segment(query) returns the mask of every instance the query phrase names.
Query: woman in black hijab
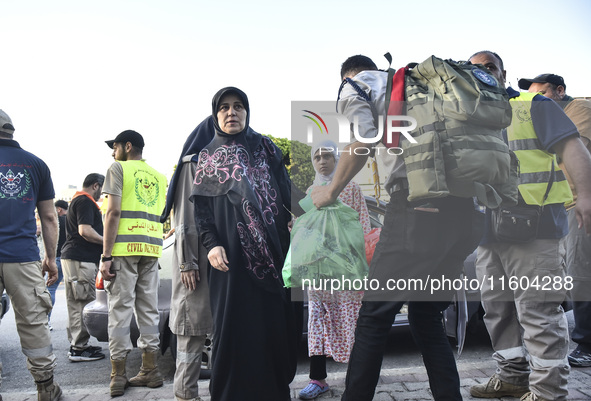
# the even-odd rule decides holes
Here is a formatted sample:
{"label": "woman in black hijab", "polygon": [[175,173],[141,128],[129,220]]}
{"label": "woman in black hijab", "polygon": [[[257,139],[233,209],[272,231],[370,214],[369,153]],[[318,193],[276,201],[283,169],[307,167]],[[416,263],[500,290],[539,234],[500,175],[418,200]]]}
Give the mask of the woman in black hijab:
{"label": "woman in black hijab", "polygon": [[281,150],[268,138],[260,135],[249,127],[249,105],[247,96],[238,88],[228,87],[220,90],[213,98],[212,107],[215,135],[212,141],[200,152],[192,195],[200,238],[208,253],[210,296],[214,324],[212,366],[210,393],[213,401],[260,400],[279,401],[290,400],[289,384],[295,375],[297,335],[294,320],[293,306],[284,289],[281,271],[289,245],[290,197],[291,183],[282,161]]}

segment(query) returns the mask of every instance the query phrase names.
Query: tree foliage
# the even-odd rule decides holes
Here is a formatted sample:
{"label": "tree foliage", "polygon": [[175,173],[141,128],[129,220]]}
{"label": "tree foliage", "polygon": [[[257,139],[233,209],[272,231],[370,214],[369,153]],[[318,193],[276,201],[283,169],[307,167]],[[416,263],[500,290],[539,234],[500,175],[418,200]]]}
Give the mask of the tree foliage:
{"label": "tree foliage", "polygon": [[310,155],[311,147],[304,143],[297,141],[284,138],[276,138],[270,135],[267,136],[279,147],[283,154],[283,158],[292,181],[293,185],[297,186],[300,190],[305,191],[313,182],[315,174],[311,161]]}

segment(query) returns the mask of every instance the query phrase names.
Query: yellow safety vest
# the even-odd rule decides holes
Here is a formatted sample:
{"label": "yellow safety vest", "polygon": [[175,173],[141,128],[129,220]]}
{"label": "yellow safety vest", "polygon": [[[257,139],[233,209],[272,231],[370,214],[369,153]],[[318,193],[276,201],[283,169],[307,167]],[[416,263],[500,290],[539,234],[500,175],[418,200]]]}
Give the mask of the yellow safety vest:
{"label": "yellow safety vest", "polygon": [[123,169],[123,186],[121,202],[121,215],[116,238],[112,254],[116,256],[129,256],[136,255],[156,257],[160,257],[162,253],[163,235],[163,229],[159,218],[165,204],[166,188],[166,178],[142,160],[119,161]]}
{"label": "yellow safety vest", "polygon": [[[512,123],[507,129],[509,147],[516,155],[520,164],[519,193],[526,203],[530,205],[555,204],[563,203],[572,201],[572,193],[564,174],[558,165],[555,154],[543,150],[534,129],[531,114],[531,103],[536,94],[523,92],[519,96],[510,99],[513,115]],[[542,201],[553,173],[554,179],[551,189],[545,202]]]}

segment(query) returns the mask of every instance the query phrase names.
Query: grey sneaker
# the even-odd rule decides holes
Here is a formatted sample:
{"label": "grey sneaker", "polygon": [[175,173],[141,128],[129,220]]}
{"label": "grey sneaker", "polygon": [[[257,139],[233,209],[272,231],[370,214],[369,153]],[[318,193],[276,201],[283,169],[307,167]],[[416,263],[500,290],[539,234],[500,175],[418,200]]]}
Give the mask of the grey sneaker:
{"label": "grey sneaker", "polygon": [[532,393],[533,392],[529,392],[525,394],[520,398],[520,401],[550,401],[544,398],[540,397],[539,397]]}
{"label": "grey sneaker", "polygon": [[[98,346],[86,346],[88,347],[84,348],[84,351],[93,352],[102,352],[102,347]],[[67,354],[69,358],[71,356],[73,351],[73,347],[71,346]]]}
{"label": "grey sneaker", "polygon": [[510,396],[518,398],[523,396],[530,391],[528,386],[517,386],[500,380],[497,374],[495,374],[489,379],[488,383],[484,384],[475,385],[470,388],[470,393],[473,397],[482,398],[498,398],[506,396]]}
{"label": "grey sneaker", "polygon": [[574,367],[591,367],[591,353],[586,352],[577,347],[568,357],[569,364]]}
{"label": "grey sneaker", "polygon": [[105,358],[105,354],[100,351],[99,347],[94,347],[90,346],[83,350],[76,350],[71,347],[68,353],[68,357],[71,362],[77,362],[92,361],[99,360]]}

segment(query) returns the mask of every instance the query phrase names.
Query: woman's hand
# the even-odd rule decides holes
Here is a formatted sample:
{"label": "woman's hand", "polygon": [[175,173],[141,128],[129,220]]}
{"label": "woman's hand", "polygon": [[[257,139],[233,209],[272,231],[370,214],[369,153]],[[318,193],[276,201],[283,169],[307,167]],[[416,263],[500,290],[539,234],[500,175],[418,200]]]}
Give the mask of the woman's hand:
{"label": "woman's hand", "polygon": [[216,246],[209,251],[208,256],[209,261],[212,267],[223,272],[227,272],[229,269],[228,265],[229,261],[228,261],[224,247],[220,246]]}

